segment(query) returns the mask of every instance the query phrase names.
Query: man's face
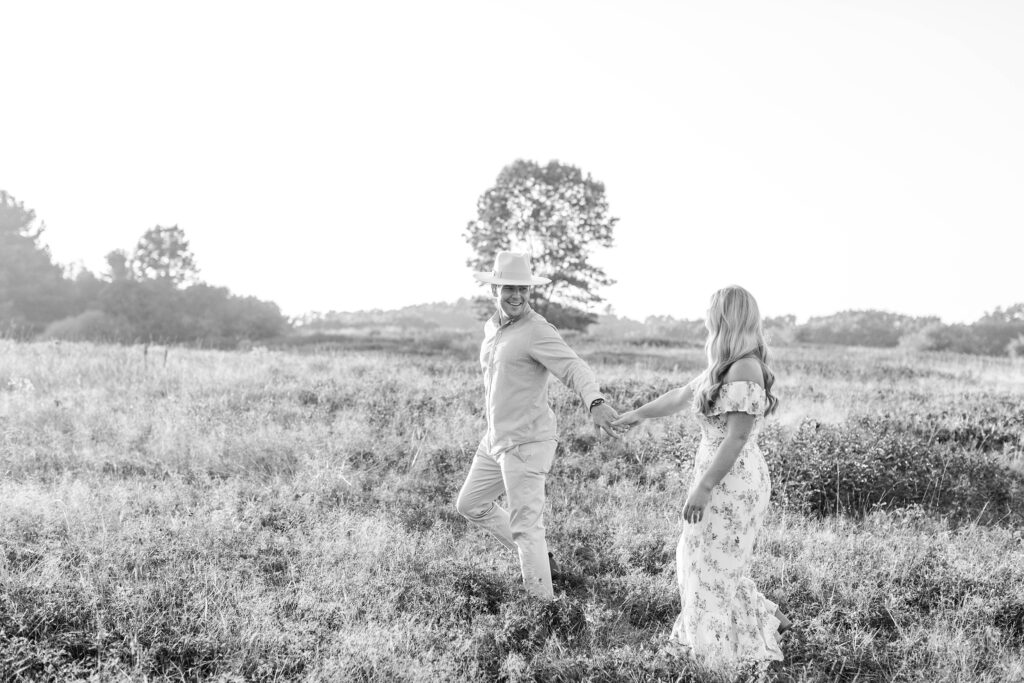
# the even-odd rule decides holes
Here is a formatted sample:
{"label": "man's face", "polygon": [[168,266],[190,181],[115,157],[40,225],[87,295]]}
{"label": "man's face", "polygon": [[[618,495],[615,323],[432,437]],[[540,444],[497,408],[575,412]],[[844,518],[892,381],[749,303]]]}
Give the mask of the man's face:
{"label": "man's face", "polygon": [[515,318],[521,315],[525,310],[529,296],[530,286],[525,286],[503,285],[499,286],[495,285],[493,289],[497,298],[499,307],[503,313],[511,318]]}

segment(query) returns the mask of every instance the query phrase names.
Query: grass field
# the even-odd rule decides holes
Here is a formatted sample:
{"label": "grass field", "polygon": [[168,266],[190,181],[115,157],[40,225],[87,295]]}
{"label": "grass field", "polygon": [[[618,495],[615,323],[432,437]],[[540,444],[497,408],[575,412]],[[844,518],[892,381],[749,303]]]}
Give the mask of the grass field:
{"label": "grass field", "polygon": [[[470,342],[393,351],[221,352],[63,344],[0,344],[0,680],[112,680],[595,681],[704,680],[691,666],[659,653],[678,609],[673,560],[681,507],[698,429],[692,417],[667,418],[622,442],[597,439],[577,399],[555,382],[551,391],[563,438],[549,484],[548,541],[567,568],[584,577],[546,607],[524,597],[514,556],[460,518],[452,505],[483,427],[481,380]],[[771,670],[779,681],[1012,681],[1024,678],[1024,365],[1012,360],[836,348],[779,348],[776,366],[781,407],[761,436],[774,481],[772,512],[758,545],[753,575],[763,591],[789,613],[797,626],[781,640],[786,660]],[[688,379],[702,367],[701,350],[602,346],[577,338],[617,408],[633,407]]]}

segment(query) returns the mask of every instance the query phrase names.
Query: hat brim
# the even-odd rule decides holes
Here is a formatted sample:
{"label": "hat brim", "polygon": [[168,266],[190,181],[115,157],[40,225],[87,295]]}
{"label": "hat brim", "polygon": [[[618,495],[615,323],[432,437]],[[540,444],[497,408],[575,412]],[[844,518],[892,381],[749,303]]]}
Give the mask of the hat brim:
{"label": "hat brim", "polygon": [[552,281],[548,278],[532,276],[529,280],[497,277],[489,272],[473,272],[474,278],[483,283],[499,285],[530,286],[536,286],[549,284]]}

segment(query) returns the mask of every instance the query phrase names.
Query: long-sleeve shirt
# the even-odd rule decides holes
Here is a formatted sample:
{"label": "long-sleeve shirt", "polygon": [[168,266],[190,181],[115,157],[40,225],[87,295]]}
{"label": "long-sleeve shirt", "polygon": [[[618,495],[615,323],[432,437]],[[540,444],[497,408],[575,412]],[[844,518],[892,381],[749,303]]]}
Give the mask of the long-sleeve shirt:
{"label": "long-sleeve shirt", "polygon": [[579,395],[586,406],[601,396],[598,383],[592,370],[565,342],[554,327],[533,310],[528,310],[516,320],[502,322],[498,312],[486,322],[480,357],[485,388],[485,409],[488,428],[484,440],[489,453],[495,455],[516,445],[556,438],[556,419],[548,402],[547,387],[550,373]]}

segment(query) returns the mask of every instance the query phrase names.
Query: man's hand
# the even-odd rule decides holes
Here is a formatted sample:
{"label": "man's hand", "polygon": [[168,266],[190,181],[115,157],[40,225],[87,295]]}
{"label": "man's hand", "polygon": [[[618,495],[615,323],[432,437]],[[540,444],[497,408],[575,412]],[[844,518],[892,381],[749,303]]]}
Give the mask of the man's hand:
{"label": "man's hand", "polygon": [[594,407],[591,411],[591,415],[596,429],[599,434],[603,431],[614,438],[618,438],[618,435],[611,425],[612,421],[618,418],[618,412],[606,402]]}

